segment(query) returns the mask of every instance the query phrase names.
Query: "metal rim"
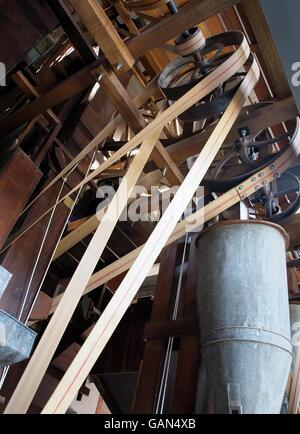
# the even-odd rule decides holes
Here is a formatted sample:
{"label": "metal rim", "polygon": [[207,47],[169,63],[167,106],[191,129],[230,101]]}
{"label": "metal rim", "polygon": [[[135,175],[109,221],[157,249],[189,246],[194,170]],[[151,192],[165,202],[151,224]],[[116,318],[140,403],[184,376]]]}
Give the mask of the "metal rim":
{"label": "metal rim", "polygon": [[222,228],[226,226],[235,226],[245,224],[256,224],[269,226],[277,230],[282,236],[285,242],[286,249],[288,249],[290,241],[289,235],[287,233],[280,225],[268,221],[260,220],[229,220],[227,221],[223,221],[215,224],[205,229],[199,234],[195,240],[195,245],[198,249],[199,247],[199,242],[200,238],[201,238],[209,233],[214,230],[216,230]]}

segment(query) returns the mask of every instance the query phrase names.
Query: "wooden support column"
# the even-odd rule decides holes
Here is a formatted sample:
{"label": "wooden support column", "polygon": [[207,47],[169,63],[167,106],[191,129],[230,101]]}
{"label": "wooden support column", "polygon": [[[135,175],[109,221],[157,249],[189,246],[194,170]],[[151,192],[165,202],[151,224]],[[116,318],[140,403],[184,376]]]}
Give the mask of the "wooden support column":
{"label": "wooden support column", "polygon": [[[154,412],[158,385],[162,366],[163,366],[165,351],[165,339],[158,339],[147,342],[145,348],[144,355],[138,378],[137,386],[133,408],[133,412],[137,414],[150,414]],[[173,283],[177,258],[177,244],[175,243],[164,249],[160,256],[160,269],[156,289],[156,293],[151,316],[151,322],[169,320],[170,302],[173,287]]]}
{"label": "wooden support column", "polygon": [[[192,334],[187,336],[181,337],[179,351],[176,376],[175,387],[173,394],[173,403],[171,409],[171,414],[193,414],[195,411],[195,407],[197,387],[200,364],[200,342],[199,335]],[[186,284],[184,290],[182,319],[192,318],[196,318],[197,314],[197,301],[196,296],[198,268],[197,261],[198,256],[194,238],[190,246],[189,261]]]}
{"label": "wooden support column", "polygon": [[120,37],[117,31],[97,0],[69,0],[83,23],[93,37],[112,66],[121,68],[125,71],[133,67],[135,60],[126,46]]}
{"label": "wooden support column", "polygon": [[64,0],[47,0],[47,2],[59,20],[64,30],[72,42],[74,46],[81,58],[85,64],[89,64],[96,60],[97,56],[93,49],[86,38],[79,26],[74,19],[71,13]]}
{"label": "wooden support column", "polygon": [[[114,104],[122,117],[135,134],[143,129],[147,125],[145,120],[139,112],[137,105],[133,101],[112,69],[108,67],[101,67],[103,74],[101,85],[104,91]],[[158,142],[155,147],[152,154],[152,158],[160,169],[168,168],[166,175],[172,184],[177,185],[183,181],[183,176],[168,153],[160,142]]]}

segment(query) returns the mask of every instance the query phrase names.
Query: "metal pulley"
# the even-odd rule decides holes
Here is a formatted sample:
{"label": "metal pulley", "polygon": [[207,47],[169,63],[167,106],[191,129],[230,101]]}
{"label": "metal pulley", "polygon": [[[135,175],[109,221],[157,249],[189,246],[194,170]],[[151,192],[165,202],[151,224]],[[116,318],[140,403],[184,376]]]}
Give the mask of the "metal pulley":
{"label": "metal pulley", "polygon": [[[177,100],[201,81],[230,57],[233,53],[223,53],[224,48],[240,44],[242,36],[241,32],[229,32],[214,36],[206,40],[204,46],[204,39],[202,40],[201,34],[199,29],[195,29],[192,38],[187,40],[191,45],[194,38],[197,38],[199,44],[203,44],[201,49],[191,53],[185,57],[180,56],[173,61],[169,63],[159,77],[158,84],[163,93],[166,97],[170,105]],[[220,116],[226,109],[241,83],[245,75],[245,71],[241,71],[234,75],[220,86],[209,94],[202,100],[178,117],[185,122],[193,122],[211,118],[214,119]],[[185,42],[182,46],[184,47],[183,53],[187,54]],[[181,36],[177,41],[183,42],[185,38]],[[176,47],[175,53],[178,48],[179,44]]]}

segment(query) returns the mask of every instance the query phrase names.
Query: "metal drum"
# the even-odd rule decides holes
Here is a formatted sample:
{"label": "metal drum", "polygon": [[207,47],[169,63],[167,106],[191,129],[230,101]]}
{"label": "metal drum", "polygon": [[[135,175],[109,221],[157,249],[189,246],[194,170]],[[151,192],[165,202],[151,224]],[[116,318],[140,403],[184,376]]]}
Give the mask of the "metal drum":
{"label": "metal drum", "polygon": [[202,233],[198,239],[199,269],[197,294],[203,356],[207,371],[209,390],[215,413],[276,414],[280,411],[292,358],[286,264],[285,245],[288,241],[287,235],[282,228],[276,225],[259,221],[232,221],[214,225]]}

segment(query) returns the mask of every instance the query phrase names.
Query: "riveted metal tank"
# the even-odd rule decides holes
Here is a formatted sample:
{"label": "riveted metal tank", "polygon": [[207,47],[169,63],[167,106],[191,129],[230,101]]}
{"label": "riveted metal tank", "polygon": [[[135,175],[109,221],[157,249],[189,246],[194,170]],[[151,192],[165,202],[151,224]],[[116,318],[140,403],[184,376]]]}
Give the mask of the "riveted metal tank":
{"label": "riveted metal tank", "polygon": [[201,233],[197,241],[198,246],[199,266],[197,297],[203,355],[208,377],[208,386],[215,413],[273,414],[280,413],[281,406],[292,359],[292,352],[289,313],[285,247],[288,242],[288,236],[280,226],[264,222],[249,220],[225,222],[215,225]]}

